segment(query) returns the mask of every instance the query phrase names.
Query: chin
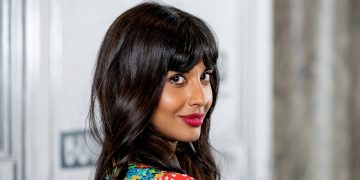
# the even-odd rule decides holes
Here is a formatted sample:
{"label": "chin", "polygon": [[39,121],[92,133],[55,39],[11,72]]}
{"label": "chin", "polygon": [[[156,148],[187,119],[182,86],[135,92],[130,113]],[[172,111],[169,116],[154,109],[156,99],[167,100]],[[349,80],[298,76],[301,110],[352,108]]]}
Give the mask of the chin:
{"label": "chin", "polygon": [[200,136],[200,130],[199,132],[189,133],[188,133],[186,137],[181,138],[180,142],[181,141],[186,142],[193,142],[198,140]]}

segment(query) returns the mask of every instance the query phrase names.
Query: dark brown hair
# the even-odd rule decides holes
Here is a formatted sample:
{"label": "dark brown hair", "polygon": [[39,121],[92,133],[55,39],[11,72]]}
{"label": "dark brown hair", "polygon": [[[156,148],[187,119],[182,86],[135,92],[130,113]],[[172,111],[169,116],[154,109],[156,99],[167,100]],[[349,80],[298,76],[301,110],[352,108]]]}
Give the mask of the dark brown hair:
{"label": "dark brown hair", "polygon": [[[93,136],[100,144],[102,148],[97,164],[95,179],[104,179],[108,174],[111,178],[112,169],[117,166],[119,173],[118,179],[123,179],[127,171],[128,162],[133,161],[148,164],[164,170],[188,174],[199,180],[212,180],[219,179],[219,171],[214,161],[212,153],[212,148],[209,142],[210,117],[216,103],[219,80],[217,66],[218,51],[217,44],[212,32],[204,21],[190,14],[170,6],[161,5],[156,3],[143,3],[128,10],[119,16],[110,27],[105,36],[98,54],[91,94],[91,102],[88,119],[91,132]],[[214,70],[210,81],[213,94],[213,103],[204,120],[201,130],[201,134],[198,140],[192,143],[193,147],[187,142],[178,142],[175,153],[170,148],[168,141],[153,129],[150,119],[159,102],[166,76],[168,71],[188,72],[202,59],[206,68]]]}

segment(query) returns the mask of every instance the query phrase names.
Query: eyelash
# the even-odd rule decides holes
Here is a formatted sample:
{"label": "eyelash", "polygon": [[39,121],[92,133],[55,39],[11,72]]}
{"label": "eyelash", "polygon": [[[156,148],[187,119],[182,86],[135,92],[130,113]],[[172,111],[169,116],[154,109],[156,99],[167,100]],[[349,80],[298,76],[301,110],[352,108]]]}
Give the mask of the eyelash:
{"label": "eyelash", "polygon": [[[175,85],[178,86],[182,86],[185,82],[186,84],[186,79],[183,74],[177,74],[173,75],[173,76],[169,78],[170,83]],[[200,79],[202,82],[203,80],[205,85],[206,85],[210,83],[210,82],[212,71],[209,71],[205,72],[205,73],[201,75]],[[184,82],[180,83],[175,82],[175,79],[176,78],[183,78],[184,80]],[[208,76],[208,80],[205,80],[206,76],[207,74]],[[176,81],[180,81],[178,80],[176,80]]]}
{"label": "eyelash", "polygon": [[183,78],[185,81],[186,83],[186,81],[185,77],[181,74],[177,74],[169,78],[170,83],[176,85],[180,85],[184,83],[179,83],[175,82],[175,78]]}

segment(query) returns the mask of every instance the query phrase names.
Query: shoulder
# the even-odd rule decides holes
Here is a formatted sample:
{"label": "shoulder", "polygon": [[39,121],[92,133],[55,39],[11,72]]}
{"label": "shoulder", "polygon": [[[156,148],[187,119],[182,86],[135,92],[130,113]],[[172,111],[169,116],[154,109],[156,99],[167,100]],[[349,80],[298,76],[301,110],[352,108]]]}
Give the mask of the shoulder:
{"label": "shoulder", "polygon": [[195,179],[185,174],[175,173],[176,172],[171,172],[160,170],[154,167],[146,165],[134,163],[130,163],[128,169],[128,171],[126,175],[125,180],[147,180],[151,179],[158,180],[193,180]]}

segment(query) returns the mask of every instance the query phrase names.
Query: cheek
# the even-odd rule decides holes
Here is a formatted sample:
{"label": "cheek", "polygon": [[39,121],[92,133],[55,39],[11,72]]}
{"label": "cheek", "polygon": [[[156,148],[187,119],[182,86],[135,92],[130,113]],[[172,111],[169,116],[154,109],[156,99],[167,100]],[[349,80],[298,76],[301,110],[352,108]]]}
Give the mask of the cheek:
{"label": "cheek", "polygon": [[177,91],[172,88],[165,86],[163,90],[162,94],[160,98],[159,104],[154,113],[152,123],[157,124],[161,123],[164,124],[168,124],[167,120],[174,118],[177,114],[183,107],[185,101],[184,100],[184,96],[183,96]]}
{"label": "cheek", "polygon": [[208,110],[211,106],[213,101],[213,94],[212,90],[210,86],[208,86],[205,90],[205,94],[208,101],[207,108]]}
{"label": "cheek", "polygon": [[180,124],[179,123],[176,119],[178,114],[182,109],[184,106],[185,101],[183,100],[186,98],[177,92],[170,88],[168,89],[165,87],[162,94],[160,98],[159,104],[154,113],[151,119],[151,122],[155,129],[155,130],[171,139],[178,139],[178,128]]}
{"label": "cheek", "polygon": [[158,109],[161,110],[171,113],[175,112],[180,109],[181,109],[184,99],[183,96],[179,95],[179,93],[174,92],[167,90],[168,91],[164,91],[160,99],[160,100],[159,104]]}

